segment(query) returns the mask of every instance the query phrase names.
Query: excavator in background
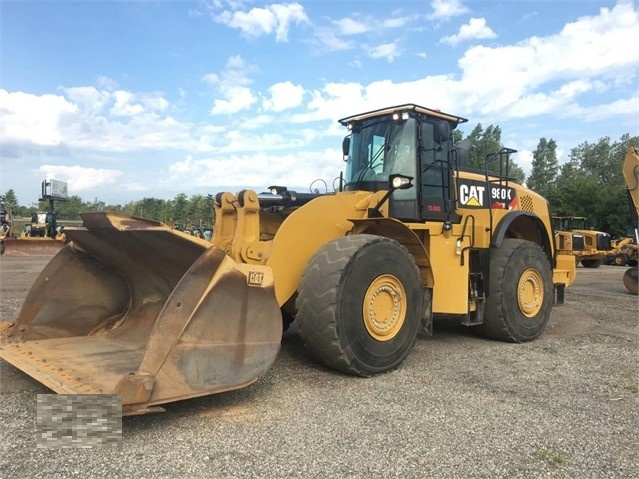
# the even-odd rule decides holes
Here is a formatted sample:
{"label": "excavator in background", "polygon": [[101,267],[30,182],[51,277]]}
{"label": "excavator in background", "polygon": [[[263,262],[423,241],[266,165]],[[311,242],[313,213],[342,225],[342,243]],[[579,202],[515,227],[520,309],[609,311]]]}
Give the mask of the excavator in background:
{"label": "excavator in background", "polygon": [[349,131],[342,143],[345,165],[334,192],[299,193],[277,185],[260,194],[250,189],[214,195],[215,221],[212,241],[179,232],[162,223],[111,212],[83,213],[83,226],[66,228],[67,244],[46,266],[29,291],[17,321],[0,323],[0,357],[60,394],[120,394],[123,416],[163,410],[161,404],[245,387],[267,373],[279,353],[284,325],[294,319],[307,350],[330,368],[356,376],[369,376],[397,368],[410,352],[419,332],[432,335],[435,315],[452,315],[481,335],[508,342],[531,342],[544,331],[554,305],[564,302],[564,290],[575,280],[575,257],[556,252],[548,202],[510,177],[510,156],[515,150],[504,148],[486,157],[484,168],[469,167],[470,140],[454,143],[453,130],[467,119],[410,103],[349,116],[339,121]]}
{"label": "excavator in background", "polygon": [[[635,147],[630,147],[627,151],[624,161],[623,168],[623,174],[629,202],[631,216],[634,228],[635,241],[635,245],[639,243],[639,150]],[[638,266],[636,264],[625,271],[623,278],[623,283],[630,293],[637,295],[639,287],[638,286],[639,281]]]}
{"label": "excavator in background", "polygon": [[5,239],[4,244],[4,252],[7,256],[20,255],[54,255],[64,247],[67,240],[62,227],[58,227],[55,209],[55,201],[67,201],[67,183],[56,180],[43,180],[42,185],[42,193],[39,201],[48,201],[48,212],[32,212],[30,223],[24,226],[19,238]]}

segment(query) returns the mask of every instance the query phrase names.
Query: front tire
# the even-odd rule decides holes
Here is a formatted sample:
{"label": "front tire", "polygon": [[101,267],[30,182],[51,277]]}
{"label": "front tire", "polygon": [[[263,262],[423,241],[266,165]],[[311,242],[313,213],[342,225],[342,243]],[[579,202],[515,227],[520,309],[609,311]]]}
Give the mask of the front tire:
{"label": "front tire", "polygon": [[355,375],[366,376],[396,368],[405,358],[414,344],[421,324],[423,293],[419,271],[413,258],[403,246],[394,240],[372,235],[363,234],[342,237],[328,243],[319,250],[308,264],[299,286],[296,306],[298,311],[296,319],[301,336],[307,348],[324,363],[337,370]]}
{"label": "front tire", "polygon": [[484,323],[478,327],[479,331],[486,336],[500,340],[512,342],[525,342],[537,338],[544,329],[550,317],[553,303],[553,293],[552,270],[549,260],[538,245],[529,241],[516,239],[504,239],[501,247],[493,251],[490,263],[490,276],[489,295],[486,301]]}

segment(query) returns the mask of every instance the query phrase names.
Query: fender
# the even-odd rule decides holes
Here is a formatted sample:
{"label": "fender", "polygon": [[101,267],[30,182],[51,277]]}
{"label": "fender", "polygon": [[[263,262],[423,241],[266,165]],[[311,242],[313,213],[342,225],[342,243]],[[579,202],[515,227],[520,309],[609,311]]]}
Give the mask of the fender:
{"label": "fender", "polygon": [[354,226],[352,233],[357,234],[367,233],[394,239],[403,245],[415,259],[415,261],[420,271],[421,280],[424,287],[432,288],[434,284],[434,277],[432,273],[431,264],[428,253],[419,237],[408,227],[400,221],[393,218],[382,217],[377,218],[350,219]]}
{"label": "fender", "polygon": [[538,244],[545,252],[551,264],[554,268],[555,264],[553,255],[554,251],[554,245],[549,236],[548,230],[541,219],[536,215],[532,213],[524,211],[512,211],[505,215],[494,230],[491,240],[491,248],[499,248],[505,237],[510,237],[524,239],[532,241]]}

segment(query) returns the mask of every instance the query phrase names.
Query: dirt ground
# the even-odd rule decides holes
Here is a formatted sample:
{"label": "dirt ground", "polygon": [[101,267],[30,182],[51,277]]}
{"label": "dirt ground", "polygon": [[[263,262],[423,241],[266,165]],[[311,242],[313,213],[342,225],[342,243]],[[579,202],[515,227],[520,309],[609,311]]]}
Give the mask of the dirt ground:
{"label": "dirt ground", "polygon": [[[328,370],[308,356],[294,326],[283,337],[281,353],[271,371],[254,385],[238,391],[170,404],[166,413],[124,418],[121,445],[113,449],[37,449],[36,444],[36,397],[51,391],[0,359],[0,477],[100,477],[393,478],[494,477],[631,478],[639,468],[638,298],[626,292],[621,279],[626,267],[605,266],[595,269],[579,268],[576,282],[566,292],[566,305],[555,307],[546,331],[539,339],[522,345],[485,340],[452,320],[436,320],[433,337],[420,337],[413,351],[397,370],[362,380]],[[15,319],[31,284],[50,258],[44,257],[4,257],[0,261],[0,322]]]}

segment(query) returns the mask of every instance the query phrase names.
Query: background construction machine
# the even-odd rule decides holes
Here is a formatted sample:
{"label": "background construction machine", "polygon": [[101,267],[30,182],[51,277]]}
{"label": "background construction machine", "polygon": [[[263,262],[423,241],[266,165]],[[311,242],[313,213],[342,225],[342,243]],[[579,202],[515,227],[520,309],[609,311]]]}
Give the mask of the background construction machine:
{"label": "background construction machine", "polygon": [[555,232],[555,245],[558,251],[562,254],[573,255],[577,264],[581,262],[582,266],[589,268],[597,268],[605,262],[607,255],[612,254],[611,238],[609,234],[604,232],[594,230],[589,228],[588,220],[584,217],[567,216],[565,217],[553,217],[553,228]]}
{"label": "background construction machine", "polygon": [[350,132],[343,142],[345,169],[335,193],[298,193],[276,185],[259,194],[252,190],[215,195],[215,227],[212,242],[178,232],[161,223],[114,213],[83,213],[83,227],[66,228],[68,243],[52,260],[34,283],[16,322],[0,325],[0,356],[59,393],[120,393],[125,415],[162,410],[159,404],[244,387],[266,373],[279,353],[284,317],[295,320],[306,347],[329,367],[364,377],[397,367],[411,350],[419,331],[431,335],[434,314],[458,315],[461,323],[486,336],[516,343],[537,338],[547,325],[554,302],[562,303],[564,290],[575,278],[575,258],[555,253],[548,201],[509,178],[510,148],[488,156],[485,167],[479,170],[468,167],[469,141],[454,145],[452,130],[466,119],[409,103],[340,119]]}
{"label": "background construction machine", "polygon": [[[639,152],[637,148],[632,147],[628,149],[625,157],[623,167],[623,174],[627,190],[631,216],[634,228],[635,244],[639,243]],[[637,295],[639,288],[639,277],[637,263],[625,272],[623,279],[624,284],[630,293]]]}
{"label": "background construction machine", "polygon": [[[639,247],[634,237],[629,236],[623,238],[611,241],[612,252],[608,253],[605,260],[605,264],[612,264],[618,266],[635,266],[639,263],[638,256]],[[632,235],[634,236],[634,228],[632,228]]]}
{"label": "background construction machine", "polygon": [[53,255],[65,246],[66,238],[62,230],[62,228],[58,227],[55,209],[55,201],[67,201],[67,183],[56,180],[43,180],[42,185],[42,191],[40,201],[48,201],[48,212],[33,212],[29,223],[24,226],[19,238],[5,240],[5,255]]}
{"label": "background construction machine", "polygon": [[4,254],[5,248],[5,240],[8,239],[14,238],[12,217],[10,211],[3,208],[0,212],[0,256]]}

